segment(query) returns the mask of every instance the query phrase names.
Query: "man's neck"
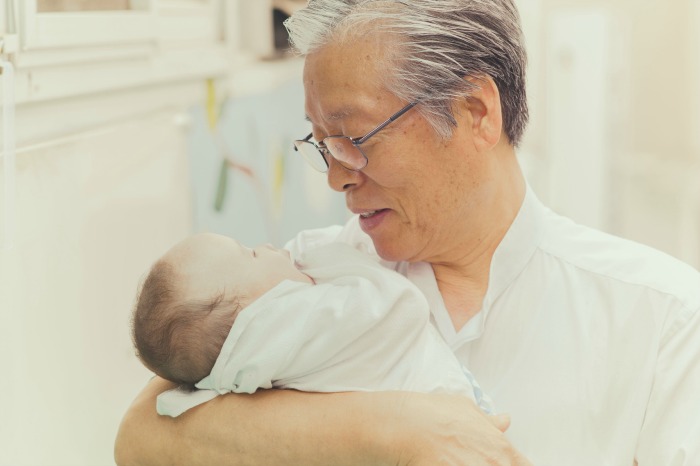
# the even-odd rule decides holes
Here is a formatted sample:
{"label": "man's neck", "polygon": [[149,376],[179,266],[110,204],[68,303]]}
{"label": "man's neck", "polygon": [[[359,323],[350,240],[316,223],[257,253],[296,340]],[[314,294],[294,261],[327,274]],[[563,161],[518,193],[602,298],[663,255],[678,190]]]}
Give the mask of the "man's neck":
{"label": "man's neck", "polygon": [[514,159],[513,164],[506,168],[509,175],[501,177],[504,181],[494,198],[494,202],[485,208],[486,213],[479,222],[478,228],[471,229],[470,234],[466,235],[462,243],[464,245],[461,251],[453,251],[447,260],[431,261],[437,284],[456,330],[458,331],[475,315],[481,310],[484,297],[488,289],[491,264],[494,254],[518,213],[525,195],[525,181]]}

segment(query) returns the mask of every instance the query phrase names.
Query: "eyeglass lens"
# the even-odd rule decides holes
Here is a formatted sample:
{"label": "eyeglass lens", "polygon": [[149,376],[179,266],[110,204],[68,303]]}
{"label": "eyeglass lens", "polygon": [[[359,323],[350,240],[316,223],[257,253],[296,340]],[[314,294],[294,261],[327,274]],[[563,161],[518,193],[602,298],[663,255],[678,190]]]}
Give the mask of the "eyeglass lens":
{"label": "eyeglass lens", "polygon": [[331,154],[340,164],[349,169],[354,170],[360,170],[366,166],[367,160],[360,148],[354,145],[349,137],[343,136],[330,136],[322,140]]}
{"label": "eyeglass lens", "polygon": [[296,141],[295,145],[297,149],[308,163],[316,170],[323,172],[328,171],[328,164],[323,155],[311,142],[305,141]]}
{"label": "eyeglass lens", "polygon": [[[343,136],[329,136],[323,140],[326,150],[343,166],[351,170],[362,170],[367,164],[367,160],[360,148],[354,145],[349,137]],[[318,150],[312,142],[308,141],[296,141],[295,145],[297,149],[312,167],[318,171],[325,172],[328,170],[329,164],[324,151]]]}

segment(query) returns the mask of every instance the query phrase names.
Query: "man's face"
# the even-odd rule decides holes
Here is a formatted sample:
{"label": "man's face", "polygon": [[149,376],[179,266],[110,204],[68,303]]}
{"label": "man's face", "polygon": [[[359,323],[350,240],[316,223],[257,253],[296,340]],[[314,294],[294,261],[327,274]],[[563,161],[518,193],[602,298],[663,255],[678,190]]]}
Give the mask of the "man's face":
{"label": "man's face", "polygon": [[[334,189],[345,193],[347,206],[353,213],[360,214],[360,226],[371,238],[380,256],[389,260],[426,260],[432,262],[446,260],[468,233],[471,222],[477,221],[481,182],[486,170],[479,157],[474,156],[468,115],[455,115],[461,123],[449,141],[437,136],[416,107],[361,145],[369,162],[361,172],[348,171],[331,159],[328,175],[329,185]],[[383,88],[381,62],[383,56],[381,44],[365,38],[344,46],[331,44],[306,57],[304,76],[307,115],[312,123],[314,139],[318,141],[330,135],[362,136],[407,104]]]}

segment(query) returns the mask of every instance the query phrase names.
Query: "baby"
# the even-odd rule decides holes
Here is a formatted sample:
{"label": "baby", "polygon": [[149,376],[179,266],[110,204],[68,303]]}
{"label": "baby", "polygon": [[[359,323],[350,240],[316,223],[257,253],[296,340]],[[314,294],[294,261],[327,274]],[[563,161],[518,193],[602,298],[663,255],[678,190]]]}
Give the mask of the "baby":
{"label": "baby", "polygon": [[333,243],[311,250],[293,262],[287,250],[279,250],[267,245],[250,249],[227,237],[213,234],[200,234],[189,237],[175,246],[153,265],[140,291],[133,316],[132,335],[140,360],[159,376],[180,384],[181,388],[160,394],[157,406],[159,413],[175,416],[218,395],[231,392],[252,393],[260,388],[288,388],[317,392],[391,390],[462,393],[470,397],[488,411],[489,405],[473,378],[461,365],[430,323],[428,304],[420,291],[405,277],[380,265],[375,259],[342,243]]}

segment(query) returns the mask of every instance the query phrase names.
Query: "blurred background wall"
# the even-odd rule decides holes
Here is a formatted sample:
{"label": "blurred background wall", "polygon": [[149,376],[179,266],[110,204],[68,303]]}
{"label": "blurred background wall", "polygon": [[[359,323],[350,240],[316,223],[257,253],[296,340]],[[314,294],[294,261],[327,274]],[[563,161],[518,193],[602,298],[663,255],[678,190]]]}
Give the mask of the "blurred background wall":
{"label": "blurred background wall", "polygon": [[550,206],[583,223],[654,246],[699,267],[700,263],[700,34],[700,2],[693,0],[645,0],[637,1],[519,0],[530,60],[529,77],[531,124],[520,152],[529,180],[538,193]]}
{"label": "blurred background wall", "polygon": [[[0,35],[3,39],[2,59],[14,64],[15,78],[1,100],[4,109],[15,99],[14,132],[2,134],[2,144],[14,138],[17,149],[14,159],[6,150],[0,160],[0,362],[0,465],[112,465],[112,443],[123,411],[151,375],[135,360],[128,332],[129,314],[138,285],[149,265],[175,242],[194,231],[211,230],[233,235],[250,244],[268,241],[281,245],[298,230],[345,221],[344,200],[325,186],[325,177],[306,168],[291,150],[291,140],[307,133],[300,76],[302,63],[280,51],[279,20],[296,4],[263,0],[0,1]],[[530,58],[529,81],[531,124],[518,154],[532,187],[547,204],[579,221],[656,247],[699,267],[700,257],[700,2],[696,0],[519,0]],[[1,76],[9,86],[8,67]]]}

